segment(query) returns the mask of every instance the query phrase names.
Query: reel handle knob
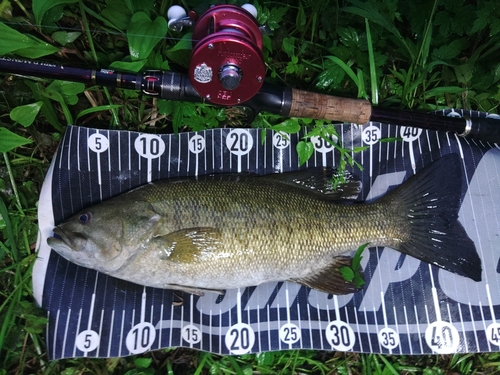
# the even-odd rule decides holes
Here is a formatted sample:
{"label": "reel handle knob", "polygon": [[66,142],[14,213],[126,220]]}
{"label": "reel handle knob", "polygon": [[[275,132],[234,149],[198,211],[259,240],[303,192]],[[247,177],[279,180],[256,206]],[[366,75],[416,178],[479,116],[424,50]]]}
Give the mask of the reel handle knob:
{"label": "reel handle knob", "polygon": [[181,31],[184,26],[192,27],[192,22],[187,15],[185,9],[178,5],[173,5],[168,9],[167,13],[168,25],[169,29],[173,30],[173,31],[177,32]]}
{"label": "reel handle knob", "polygon": [[241,7],[247,11],[255,18],[257,18],[258,13],[256,7],[254,5],[247,3],[245,5],[244,3]]}

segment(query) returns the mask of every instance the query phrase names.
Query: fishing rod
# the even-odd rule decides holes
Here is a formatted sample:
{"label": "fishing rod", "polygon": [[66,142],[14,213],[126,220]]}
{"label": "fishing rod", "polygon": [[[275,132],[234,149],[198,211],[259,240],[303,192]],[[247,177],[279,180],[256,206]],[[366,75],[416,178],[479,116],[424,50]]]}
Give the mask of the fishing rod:
{"label": "fishing rod", "polygon": [[264,111],[286,117],[309,118],[361,124],[371,121],[439,131],[453,132],[462,137],[492,143],[500,143],[500,120],[491,118],[462,118],[443,116],[420,112],[374,107],[366,100],[340,97],[279,86],[265,82],[265,67],[262,51],[262,37],[265,27],[258,25],[256,19],[257,11],[252,5],[246,4],[242,7],[227,4],[214,6],[200,16],[191,10],[188,16],[181,6],[172,6],[167,13],[169,29],[179,31],[184,27],[193,27],[193,51],[187,74],[165,71],[150,70],[140,74],[124,73],[108,69],[87,69],[71,67],[33,60],[0,57],[0,71],[15,74],[79,82],[94,85],[139,90],[146,94],[168,100],[198,102],[222,106],[241,106],[250,110],[252,119],[259,113]]}

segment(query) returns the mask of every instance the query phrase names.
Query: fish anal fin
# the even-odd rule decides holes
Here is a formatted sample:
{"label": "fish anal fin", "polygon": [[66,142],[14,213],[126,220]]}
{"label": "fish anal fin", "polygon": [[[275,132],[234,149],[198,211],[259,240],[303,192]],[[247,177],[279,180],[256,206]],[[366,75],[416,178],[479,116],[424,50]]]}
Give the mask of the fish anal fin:
{"label": "fish anal fin", "polygon": [[162,250],[160,258],[162,259],[180,263],[190,263],[203,261],[204,257],[208,256],[216,251],[221,243],[221,233],[217,228],[207,227],[196,227],[192,228],[187,228],[171,232],[165,235],[156,237],[150,241],[155,242]]}
{"label": "fish anal fin", "polygon": [[340,269],[345,266],[350,267],[352,266],[352,258],[345,256],[334,257],[333,262],[327,267],[312,275],[298,279],[291,279],[290,281],[296,282],[302,285],[330,294],[341,295],[353,293],[359,290],[353,282],[346,281],[341,274]]}

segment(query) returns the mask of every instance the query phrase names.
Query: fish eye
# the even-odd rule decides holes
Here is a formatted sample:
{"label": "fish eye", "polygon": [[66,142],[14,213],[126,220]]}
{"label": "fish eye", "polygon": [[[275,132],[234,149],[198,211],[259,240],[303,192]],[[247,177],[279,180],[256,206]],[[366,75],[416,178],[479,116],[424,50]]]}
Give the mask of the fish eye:
{"label": "fish eye", "polygon": [[90,220],[91,219],[91,215],[90,212],[88,212],[81,214],[78,218],[79,222],[83,224],[87,224]]}

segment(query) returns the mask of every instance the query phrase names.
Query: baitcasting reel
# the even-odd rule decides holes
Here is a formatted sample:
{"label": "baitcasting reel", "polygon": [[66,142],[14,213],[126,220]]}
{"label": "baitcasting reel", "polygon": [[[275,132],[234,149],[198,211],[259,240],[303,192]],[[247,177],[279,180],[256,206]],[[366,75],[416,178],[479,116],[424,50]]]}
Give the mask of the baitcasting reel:
{"label": "baitcasting reel", "polygon": [[169,20],[168,25],[171,30],[178,31],[184,26],[193,26],[193,50],[189,68],[189,77],[194,88],[205,100],[214,104],[228,106],[238,105],[252,98],[261,88],[265,78],[265,66],[262,54],[262,33],[256,20],[257,12],[255,7],[250,4],[246,4],[241,7],[230,5],[215,5],[199,17],[192,11],[187,18],[184,8],[177,6],[172,6],[169,10],[167,16]]}

